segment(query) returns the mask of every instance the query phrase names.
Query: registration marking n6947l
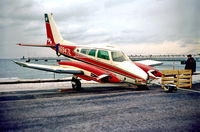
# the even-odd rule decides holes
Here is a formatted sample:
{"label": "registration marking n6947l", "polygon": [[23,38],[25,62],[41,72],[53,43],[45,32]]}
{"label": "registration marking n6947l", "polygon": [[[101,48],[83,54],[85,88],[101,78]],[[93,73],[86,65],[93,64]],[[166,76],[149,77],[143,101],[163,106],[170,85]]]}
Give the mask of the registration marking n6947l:
{"label": "registration marking n6947l", "polygon": [[60,53],[71,55],[70,50],[70,49],[60,46],[59,47],[59,52],[62,52]]}

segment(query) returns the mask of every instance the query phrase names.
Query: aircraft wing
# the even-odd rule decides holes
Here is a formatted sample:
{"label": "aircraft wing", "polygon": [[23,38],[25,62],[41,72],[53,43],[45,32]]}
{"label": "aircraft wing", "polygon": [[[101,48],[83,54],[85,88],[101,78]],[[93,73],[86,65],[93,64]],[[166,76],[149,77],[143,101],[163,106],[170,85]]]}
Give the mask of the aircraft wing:
{"label": "aircraft wing", "polygon": [[159,61],[149,60],[144,60],[140,61],[135,61],[135,62],[143,64],[150,66],[156,66],[164,64],[163,63]]}
{"label": "aircraft wing", "polygon": [[14,61],[15,63],[23,67],[31,68],[34,69],[41,70],[45,71],[58,73],[71,74],[83,74],[83,71],[80,70],[75,68],[64,66],[65,67],[61,66],[45,65],[38,64],[28,63],[16,61]]}
{"label": "aircraft wing", "polygon": [[93,80],[99,82],[107,82],[116,83],[121,82],[121,80],[117,78],[114,74],[110,72],[92,65],[84,63],[78,62],[59,62],[59,64],[58,66],[46,65],[36,64],[23,62],[15,61],[13,61],[17,64],[23,67],[25,67],[40,70],[51,72],[66,74],[75,74],[79,77],[85,80]]}

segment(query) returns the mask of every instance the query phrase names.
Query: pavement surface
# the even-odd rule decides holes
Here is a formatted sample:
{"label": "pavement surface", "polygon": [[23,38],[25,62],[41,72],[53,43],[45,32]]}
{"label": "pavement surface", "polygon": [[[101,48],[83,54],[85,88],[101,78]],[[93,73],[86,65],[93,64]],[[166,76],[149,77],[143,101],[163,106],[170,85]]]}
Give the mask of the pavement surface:
{"label": "pavement surface", "polygon": [[[71,88],[71,84],[68,82],[60,82],[56,83],[50,82],[49,83],[19,84],[0,85],[0,132],[9,131],[35,131],[49,131],[56,132],[54,131],[75,132],[108,132],[112,131],[116,132],[135,131],[150,131],[154,132],[167,131],[174,131],[183,132],[185,131],[200,132],[200,84],[194,84],[192,90],[192,91],[178,89],[178,91],[173,93],[167,93],[157,86],[151,86],[149,90],[139,90],[117,86],[103,86],[96,84],[83,84],[84,89],[78,92],[66,88]],[[65,88],[62,92],[60,90]]]}

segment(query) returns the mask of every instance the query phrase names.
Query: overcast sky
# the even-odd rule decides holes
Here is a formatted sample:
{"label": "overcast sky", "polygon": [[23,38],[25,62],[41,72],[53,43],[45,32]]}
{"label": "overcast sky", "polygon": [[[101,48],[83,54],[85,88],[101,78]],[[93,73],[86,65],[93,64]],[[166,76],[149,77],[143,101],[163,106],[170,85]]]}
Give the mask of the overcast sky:
{"label": "overcast sky", "polygon": [[45,26],[44,21],[44,13],[52,13],[64,39],[71,41],[78,44],[109,44],[117,46],[128,54],[179,54],[200,53],[200,18],[199,14],[200,10],[200,0],[1,0],[0,3],[0,58],[7,58],[27,56],[51,56],[56,54],[51,49],[43,48],[33,48],[16,46],[16,43],[37,43],[42,44],[46,42]]}

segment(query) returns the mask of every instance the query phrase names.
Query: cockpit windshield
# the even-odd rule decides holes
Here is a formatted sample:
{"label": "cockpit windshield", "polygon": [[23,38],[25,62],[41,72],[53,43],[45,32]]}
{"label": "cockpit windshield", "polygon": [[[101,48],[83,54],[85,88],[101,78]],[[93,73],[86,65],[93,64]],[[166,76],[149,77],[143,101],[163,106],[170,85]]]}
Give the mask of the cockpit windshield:
{"label": "cockpit windshield", "polygon": [[112,59],[113,61],[118,62],[128,61],[128,59],[124,54],[123,52],[119,51],[112,51],[111,53]]}

